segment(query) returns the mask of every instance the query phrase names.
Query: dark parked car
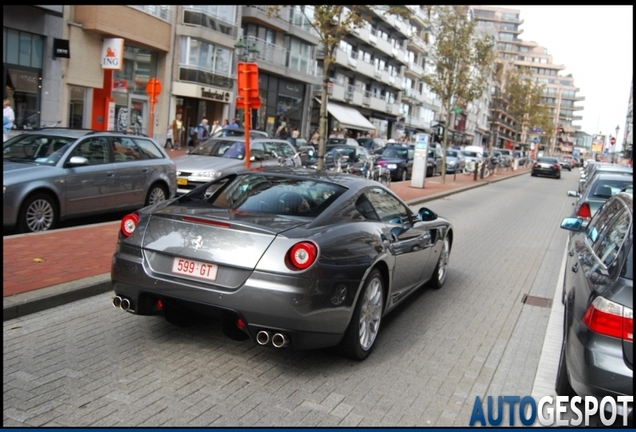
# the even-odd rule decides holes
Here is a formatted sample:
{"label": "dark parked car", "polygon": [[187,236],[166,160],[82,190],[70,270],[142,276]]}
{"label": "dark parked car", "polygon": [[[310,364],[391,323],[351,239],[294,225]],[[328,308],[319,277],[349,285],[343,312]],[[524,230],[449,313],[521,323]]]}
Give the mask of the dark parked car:
{"label": "dark parked car", "polygon": [[[615,398],[622,395],[633,396],[633,210],[633,195],[626,193],[619,193],[607,201],[594,216],[588,226],[584,228],[582,218],[565,218],[560,226],[573,232],[569,245],[563,288],[564,314],[564,333],[556,384],[557,395],[571,396],[575,393],[581,397],[594,396],[598,401],[607,396]],[[622,403],[617,403],[618,414],[632,418],[633,402],[624,412]],[[608,408],[612,404],[603,404]]]}
{"label": "dark parked car", "polygon": [[427,157],[427,166],[426,177],[435,177],[437,173],[442,173],[443,155],[441,148],[432,148],[428,150]]}
{"label": "dark parked car", "polygon": [[9,228],[15,227],[20,232],[38,232],[55,228],[59,221],[70,218],[130,210],[153,204],[175,196],[176,187],[176,163],[168,157],[163,148],[150,138],[117,132],[66,129],[56,128],[25,132],[9,139],[3,145],[3,226]]}
{"label": "dark parked car", "polygon": [[604,202],[625,188],[633,183],[633,176],[629,173],[598,172],[591,180],[588,186],[580,193],[574,190],[569,190],[566,195],[579,198],[574,204],[575,208],[572,216],[581,218],[586,222],[588,222]]}
{"label": "dark parked car", "polygon": [[115,294],[113,305],[138,315],[164,315],[168,321],[178,325],[192,324],[198,316],[218,312],[225,335],[240,340],[250,339],[259,345],[305,349],[339,345],[345,354],[359,360],[366,358],[373,347],[384,316],[425,283],[440,289],[446,280],[454,233],[451,223],[425,207],[415,213],[389,189],[377,182],[353,175],[286,167],[242,171],[224,176],[185,195],[123,217],[111,274]]}
{"label": "dark parked car", "polygon": [[328,138],[326,141],[325,146],[326,144],[326,150],[328,150],[337,145],[347,145],[356,146],[361,145],[355,139],[351,138]]}
{"label": "dark parked car", "polygon": [[389,169],[392,181],[405,181],[411,178],[413,166],[414,150],[414,146],[391,145],[391,144],[385,147],[380,156],[376,161],[378,165],[383,166]]}
{"label": "dark parked car", "polygon": [[531,172],[531,176],[536,176],[541,175],[550,176],[560,180],[561,177],[561,166],[558,159],[555,157],[539,157],[533,164]]}
{"label": "dark parked car", "polygon": [[559,159],[559,163],[561,166],[562,170],[564,169],[570,171],[572,170],[573,166],[573,161],[571,157],[567,158],[563,156],[562,155]]}
{"label": "dark parked car", "polygon": [[368,149],[371,154],[380,154],[386,146],[386,144],[382,138],[358,138],[357,140],[360,145]]}
{"label": "dark parked car", "polygon": [[350,168],[350,172],[355,173],[361,173],[364,165],[369,159],[371,155],[366,147],[360,146],[342,145],[337,145],[328,150],[325,155],[324,164],[325,169],[332,169],[336,167],[339,153],[340,154],[341,168],[348,167]]}

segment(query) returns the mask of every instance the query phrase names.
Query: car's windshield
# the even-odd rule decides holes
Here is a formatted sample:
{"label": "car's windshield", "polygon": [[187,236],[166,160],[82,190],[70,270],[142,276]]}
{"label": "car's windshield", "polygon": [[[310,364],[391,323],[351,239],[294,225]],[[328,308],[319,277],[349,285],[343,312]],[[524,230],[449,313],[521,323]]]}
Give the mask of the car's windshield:
{"label": "car's windshield", "polygon": [[224,153],[222,157],[228,158],[239,159],[243,159],[245,155],[245,143],[238,141],[232,144]]}
{"label": "car's windshield", "polygon": [[456,150],[448,149],[447,152],[447,156],[454,157],[458,157],[458,152]]}
{"label": "car's windshield", "polygon": [[212,140],[208,140],[198,146],[189,153],[193,155],[206,156],[223,156],[224,154],[235,142],[231,141]]}
{"label": "car's windshield", "polygon": [[354,159],[356,151],[356,149],[351,147],[333,147],[327,154],[328,157],[333,158],[337,158],[337,154],[339,153],[343,156],[346,156],[350,158],[350,160]]}
{"label": "car's windshield", "polygon": [[55,136],[40,134],[21,134],[9,140],[3,144],[3,161],[24,162],[52,165],[56,164],[69,147],[70,143],[76,141],[76,138],[71,137]]}
{"label": "car's windshield", "polygon": [[218,189],[209,197],[202,192],[188,197],[187,199],[193,202],[199,201],[203,205],[203,201],[216,208],[233,210],[243,212],[273,214],[291,216],[316,217],[341,195],[347,189],[339,185],[313,180],[271,176],[256,175],[250,173],[237,176]]}
{"label": "car's windshield", "polygon": [[461,153],[465,156],[469,157],[478,158],[479,156],[480,155],[476,152],[470,151],[462,151]]}
{"label": "car's windshield", "polygon": [[408,148],[394,147],[388,147],[383,150],[382,155],[383,158],[395,158],[408,159]]}

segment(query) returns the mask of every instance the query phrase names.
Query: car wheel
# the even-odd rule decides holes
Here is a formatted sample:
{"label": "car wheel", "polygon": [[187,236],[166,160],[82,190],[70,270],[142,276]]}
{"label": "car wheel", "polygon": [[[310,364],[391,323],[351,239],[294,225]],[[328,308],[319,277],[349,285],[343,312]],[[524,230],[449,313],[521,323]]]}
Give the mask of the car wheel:
{"label": "car wheel", "polygon": [[562,178],[561,177],[560,173],[559,175],[558,173],[555,178],[558,179]]}
{"label": "car wheel", "polygon": [[447,276],[448,270],[448,265],[450,253],[450,243],[448,237],[444,237],[442,248],[437,264],[433,272],[432,278],[430,284],[433,289],[440,289],[444,284]]}
{"label": "car wheel", "polygon": [[403,169],[401,177],[401,181],[407,181],[407,177],[408,175],[406,167],[405,169]]}
{"label": "car wheel", "polygon": [[145,204],[146,206],[153,205],[160,202],[167,200],[167,193],[164,186],[159,184],[155,184],[151,186],[151,187],[147,195]]}
{"label": "car wheel", "polygon": [[433,167],[432,173],[431,177],[435,177],[437,172],[436,169],[436,167]]}
{"label": "car wheel", "polygon": [[379,270],[374,269],[370,274],[364,285],[357,303],[349,326],[341,343],[341,347],[342,353],[348,357],[358,360],[364,360],[370,353],[376,339],[380,327],[384,302],[384,282]]}
{"label": "car wheel", "polygon": [[565,337],[562,345],[559,363],[555,385],[555,390],[558,396],[574,396],[575,393],[569,382],[567,371],[567,365],[565,357],[566,344]]}
{"label": "car wheel", "polygon": [[196,315],[188,311],[179,308],[173,305],[165,303],[163,307],[164,317],[166,321],[173,325],[180,327],[189,327],[194,325],[200,322],[200,318]]}
{"label": "car wheel", "polygon": [[44,193],[37,193],[28,197],[24,203],[19,214],[18,225],[18,230],[23,233],[40,232],[52,229],[56,226],[59,215],[58,216],[57,206],[53,199],[48,195]]}
{"label": "car wheel", "polygon": [[535,172],[531,172],[531,176],[535,176],[536,178],[537,174]]}

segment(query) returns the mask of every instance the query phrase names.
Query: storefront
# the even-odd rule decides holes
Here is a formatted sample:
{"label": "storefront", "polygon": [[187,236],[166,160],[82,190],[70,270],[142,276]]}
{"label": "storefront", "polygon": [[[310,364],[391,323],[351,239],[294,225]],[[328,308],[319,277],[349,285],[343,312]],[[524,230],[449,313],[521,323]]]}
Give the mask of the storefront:
{"label": "storefront", "polygon": [[[289,131],[296,126],[302,134],[307,135],[309,131],[303,131],[303,113],[306,112],[306,105],[307,101],[305,100],[306,84],[285,79],[261,73],[259,76],[259,83],[261,102],[261,108],[256,111],[256,115],[253,115],[254,125],[253,123],[252,128],[266,131],[270,136],[274,136],[279,126],[285,122]],[[242,119],[243,111],[237,106],[237,118]]]}

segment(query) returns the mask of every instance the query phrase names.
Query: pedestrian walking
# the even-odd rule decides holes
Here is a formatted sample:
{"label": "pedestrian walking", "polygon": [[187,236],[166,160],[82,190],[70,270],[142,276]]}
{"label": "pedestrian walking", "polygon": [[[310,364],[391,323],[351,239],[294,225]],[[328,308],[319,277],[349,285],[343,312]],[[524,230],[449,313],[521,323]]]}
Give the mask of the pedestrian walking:
{"label": "pedestrian walking", "polygon": [[227,129],[229,126],[229,121],[226,119],[223,120],[222,129]]}
{"label": "pedestrian walking", "polygon": [[320,134],[318,130],[319,129],[316,129],[313,134],[310,140],[310,144],[314,146],[316,148],[319,146]]}
{"label": "pedestrian walking", "polygon": [[9,132],[13,127],[15,120],[15,115],[9,99],[4,99],[3,104],[3,142],[7,141]]}
{"label": "pedestrian walking", "polygon": [[300,133],[297,127],[295,125],[292,130],[291,137],[291,143],[295,148],[297,145],[297,139],[299,138],[300,134]]}
{"label": "pedestrian walking", "polygon": [[214,120],[213,124],[210,131],[210,136],[215,136],[215,133],[222,130],[222,128],[218,120]]}
{"label": "pedestrian walking", "polygon": [[172,152],[174,150],[173,135],[173,131],[172,124],[168,124],[167,130],[166,133],[166,141],[164,147],[165,149],[170,148]]}
{"label": "pedestrian walking", "polygon": [[229,123],[228,128],[237,129],[239,128],[239,126],[236,120],[236,118],[232,118],[232,120],[230,124]]}
{"label": "pedestrian walking", "polygon": [[197,145],[203,142],[207,139],[209,138],[210,134],[209,129],[208,120],[204,118],[201,122],[196,128],[196,140],[195,145]]}
{"label": "pedestrian walking", "polygon": [[171,124],[173,143],[173,148],[181,149],[184,140],[185,130],[183,123],[181,114],[177,113],[175,118]]}
{"label": "pedestrian walking", "polygon": [[289,134],[288,134],[286,122],[282,122],[276,132],[276,137],[283,139],[285,139],[287,138]]}

